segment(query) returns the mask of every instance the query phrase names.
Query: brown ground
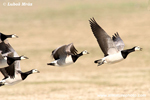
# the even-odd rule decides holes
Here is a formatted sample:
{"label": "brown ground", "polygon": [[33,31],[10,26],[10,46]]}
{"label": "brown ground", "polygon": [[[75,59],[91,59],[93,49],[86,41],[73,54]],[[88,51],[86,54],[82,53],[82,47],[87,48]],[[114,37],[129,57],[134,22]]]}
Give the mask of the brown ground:
{"label": "brown ground", "polygon": [[[115,1],[107,0],[45,0],[37,1],[39,0],[30,0],[18,1],[21,2],[30,2],[34,5],[30,7],[21,7],[23,6],[15,7],[3,6],[3,3],[14,2],[19,2],[16,0],[9,0],[5,1],[0,1],[0,31],[6,34],[16,34],[20,37],[17,39],[9,39],[10,43],[19,54],[20,55],[25,55],[31,59],[25,60],[21,62],[22,71],[27,71],[34,68],[40,70],[41,74],[34,74],[29,76],[26,80],[22,82],[12,86],[8,86],[0,87],[0,100],[149,100],[150,96],[150,62],[149,64],[150,55],[149,50],[150,52],[149,39],[150,35],[149,31],[150,23],[150,15],[149,2],[146,0],[133,0],[132,2],[128,0]],[[127,59],[119,63],[110,65],[110,64],[103,65],[99,67],[95,64],[94,65],[94,60],[99,59],[103,57],[103,55],[92,32],[88,21],[90,17],[94,17],[99,24],[103,27],[110,36],[112,36],[114,32],[118,32],[124,41],[126,46],[125,48],[130,48],[137,45],[142,47],[144,51],[130,54]],[[73,42],[79,52],[86,49],[91,53],[80,58],[75,64],[68,66],[62,68],[58,67],[47,66],[47,62],[51,62],[50,55],[52,50],[64,44],[68,44]],[[119,95],[123,94],[129,97],[108,97],[109,94]],[[143,97],[138,97],[136,95],[143,95]],[[105,97],[100,97],[103,95],[108,95]],[[0,76],[1,80],[3,77],[1,74]],[[130,95],[135,95],[136,97],[133,97]]]}

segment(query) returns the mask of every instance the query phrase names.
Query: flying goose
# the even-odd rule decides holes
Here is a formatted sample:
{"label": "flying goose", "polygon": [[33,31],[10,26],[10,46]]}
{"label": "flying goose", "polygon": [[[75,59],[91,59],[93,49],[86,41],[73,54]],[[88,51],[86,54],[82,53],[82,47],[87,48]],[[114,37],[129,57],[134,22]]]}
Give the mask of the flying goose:
{"label": "flying goose", "polygon": [[[28,59],[28,57],[25,57],[25,56],[20,56],[20,57],[13,57],[13,53],[9,54],[9,55],[4,57],[4,59],[3,62],[0,63],[0,66],[2,64],[2,65],[5,65],[5,67],[2,68],[0,68],[0,70],[2,74],[5,74],[5,78],[10,77],[10,78],[14,78],[16,76],[14,74],[15,73],[15,62],[19,60]],[[5,70],[7,72],[7,75],[6,75],[6,73],[3,73],[3,70]],[[6,60],[4,61],[4,60]],[[1,61],[1,60],[0,61]],[[7,77],[6,76],[7,76]]]}
{"label": "flying goose", "polygon": [[24,56],[19,56],[21,57],[5,57],[4,59],[8,61],[6,62],[13,63],[8,66],[10,67],[1,68],[0,71],[3,75],[4,77],[0,82],[0,86],[7,85],[12,85],[17,83],[26,79],[28,75],[35,73],[39,73],[40,72],[36,69],[33,69],[29,71],[25,72],[22,72],[21,70],[20,63],[17,62],[21,62],[17,60],[25,59],[29,59],[28,58]]}
{"label": "flying goose", "polygon": [[120,37],[118,33],[115,33],[112,38],[98,25],[94,18],[92,20],[92,17],[89,21],[92,31],[95,37],[96,38],[99,45],[101,49],[104,54],[104,58],[100,59],[95,61],[95,63],[98,63],[98,66],[103,64],[106,63],[113,63],[118,62],[124,59],[126,59],[126,57],[127,57],[129,53],[139,50],[140,50],[141,52],[142,48],[138,46],[136,46],[130,49],[123,50],[125,45],[121,38]]}
{"label": "flying goose", "polygon": [[76,62],[77,59],[81,56],[85,54],[90,54],[85,50],[78,54],[76,53],[78,52],[74,46],[73,43],[69,43],[71,44],[61,46],[52,51],[52,57],[56,60],[52,62],[47,64],[47,65],[58,66],[62,66],[71,64]]}
{"label": "flying goose", "polygon": [[29,71],[25,72],[20,71],[22,70],[15,69],[15,77],[13,78],[8,77],[6,70],[3,69],[1,72],[3,73],[4,77],[5,78],[0,81],[0,86],[7,85],[12,85],[20,82],[26,79],[28,75],[35,73],[39,73],[40,72],[36,69],[33,69]]}

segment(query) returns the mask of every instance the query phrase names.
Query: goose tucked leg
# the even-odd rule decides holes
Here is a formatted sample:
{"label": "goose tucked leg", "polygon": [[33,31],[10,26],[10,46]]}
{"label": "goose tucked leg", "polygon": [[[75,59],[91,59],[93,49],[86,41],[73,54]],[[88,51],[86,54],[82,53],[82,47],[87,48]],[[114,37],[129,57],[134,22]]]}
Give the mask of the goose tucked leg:
{"label": "goose tucked leg", "polygon": [[1,81],[0,82],[0,86],[1,86],[5,85],[5,81],[3,80]]}
{"label": "goose tucked leg", "polygon": [[106,60],[100,59],[99,60],[95,60],[94,63],[98,63],[97,67],[98,66],[99,66],[105,63],[103,62]]}
{"label": "goose tucked leg", "polygon": [[49,65],[54,66],[58,66],[57,61],[57,60],[54,61],[46,64]]}

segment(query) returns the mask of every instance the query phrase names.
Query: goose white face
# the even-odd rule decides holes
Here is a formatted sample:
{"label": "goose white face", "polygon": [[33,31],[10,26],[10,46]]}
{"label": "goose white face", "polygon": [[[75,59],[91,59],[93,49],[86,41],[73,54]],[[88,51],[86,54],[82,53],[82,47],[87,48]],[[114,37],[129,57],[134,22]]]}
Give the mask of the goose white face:
{"label": "goose white face", "polygon": [[84,54],[90,54],[85,50],[81,53]]}
{"label": "goose white face", "polygon": [[7,57],[5,55],[4,60],[7,60]]}
{"label": "goose white face", "polygon": [[15,33],[14,35],[13,33],[12,38],[18,38],[18,37]]}
{"label": "goose white face", "polygon": [[135,51],[141,51],[143,49],[141,47],[137,46],[135,47]]}
{"label": "goose white face", "polygon": [[32,73],[39,73],[41,71],[36,70],[38,69],[34,69],[33,68]]}

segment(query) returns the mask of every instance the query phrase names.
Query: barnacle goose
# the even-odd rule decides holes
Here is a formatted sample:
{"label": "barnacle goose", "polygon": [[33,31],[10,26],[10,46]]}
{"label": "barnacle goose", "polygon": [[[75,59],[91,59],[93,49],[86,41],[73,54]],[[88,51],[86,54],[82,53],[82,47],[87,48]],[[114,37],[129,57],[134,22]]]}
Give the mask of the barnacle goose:
{"label": "barnacle goose", "polygon": [[78,52],[74,46],[73,43],[69,43],[71,44],[61,46],[52,51],[52,57],[56,60],[52,62],[47,64],[47,65],[58,66],[63,66],[71,64],[76,62],[78,58],[85,54],[90,54],[85,50],[78,54],[76,53]]}
{"label": "barnacle goose", "polygon": [[120,37],[118,33],[115,33],[112,38],[98,25],[94,18],[91,18],[89,21],[92,31],[95,37],[96,38],[99,45],[101,49],[104,54],[104,58],[100,59],[95,61],[95,63],[98,63],[98,66],[103,64],[106,63],[113,63],[121,61],[127,57],[129,53],[139,50],[140,50],[141,52],[142,48],[138,46],[136,46],[130,49],[123,50],[125,45],[123,41]]}

